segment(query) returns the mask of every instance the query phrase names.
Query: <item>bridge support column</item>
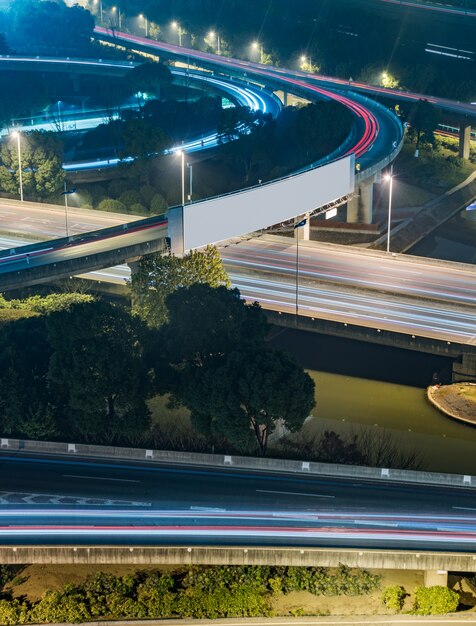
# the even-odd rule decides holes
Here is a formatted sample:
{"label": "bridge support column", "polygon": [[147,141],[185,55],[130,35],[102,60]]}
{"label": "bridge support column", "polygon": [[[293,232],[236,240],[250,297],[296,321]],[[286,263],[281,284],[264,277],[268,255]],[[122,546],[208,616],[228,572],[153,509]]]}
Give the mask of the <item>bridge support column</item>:
{"label": "bridge support column", "polygon": [[424,570],[424,583],[425,587],[436,586],[441,586],[446,587],[448,583],[448,572],[445,570],[436,570],[438,571],[430,570]]}
{"label": "bridge support column", "polygon": [[309,241],[310,237],[310,214],[306,213],[303,217],[296,218],[294,223],[296,224],[306,218],[306,224],[303,226],[294,230],[294,237],[304,241]]}
{"label": "bridge support column", "polygon": [[373,177],[372,179],[359,183],[356,189],[356,194],[347,204],[347,222],[356,223],[363,223],[368,224],[372,223],[373,213]]}
{"label": "bridge support column", "polygon": [[471,125],[461,123],[459,133],[459,157],[465,159],[469,159],[470,153]]}
{"label": "bridge support column", "polygon": [[452,375],[453,382],[476,382],[476,354],[462,354],[461,362],[457,361],[453,362]]}

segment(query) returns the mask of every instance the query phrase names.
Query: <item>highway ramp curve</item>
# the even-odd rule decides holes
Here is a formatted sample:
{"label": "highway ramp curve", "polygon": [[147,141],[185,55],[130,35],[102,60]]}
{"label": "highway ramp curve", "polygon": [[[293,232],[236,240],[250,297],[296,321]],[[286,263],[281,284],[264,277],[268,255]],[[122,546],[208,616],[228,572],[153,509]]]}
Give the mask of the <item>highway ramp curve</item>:
{"label": "highway ramp curve", "polygon": [[350,109],[354,117],[354,132],[336,151],[322,160],[309,166],[313,167],[324,162],[354,153],[358,164],[359,178],[365,178],[380,170],[394,159],[401,147],[403,138],[403,129],[397,116],[390,110],[375,101],[353,92],[347,94],[334,86],[329,88],[318,85],[302,72],[297,72],[203,52],[120,32],[97,26],[94,31],[97,38],[112,43],[120,43],[134,50],[156,54],[162,58],[180,61],[224,75],[257,82],[269,88],[282,90],[311,100],[322,99],[334,99]]}

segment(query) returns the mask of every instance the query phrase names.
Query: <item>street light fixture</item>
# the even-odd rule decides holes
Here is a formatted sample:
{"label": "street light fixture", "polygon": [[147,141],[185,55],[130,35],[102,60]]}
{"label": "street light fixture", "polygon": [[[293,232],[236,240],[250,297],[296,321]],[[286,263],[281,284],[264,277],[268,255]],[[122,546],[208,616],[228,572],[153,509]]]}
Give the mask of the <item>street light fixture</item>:
{"label": "street light fixture", "polygon": [[69,190],[68,191],[66,181],[64,181],[64,190],[61,195],[64,195],[65,213],[65,226],[66,236],[69,237],[68,216],[68,195],[72,195],[76,193],[76,186]]}
{"label": "street light fixture", "polygon": [[102,24],[103,22],[103,11],[102,0],[94,0],[94,4],[99,6],[100,23]]}
{"label": "street light fixture", "polygon": [[215,33],[215,31],[211,30],[208,34],[208,38],[213,41],[216,37],[217,47],[216,45],[217,53],[219,56],[221,54],[220,45],[220,37],[219,33]]}
{"label": "street light fixture", "polygon": [[19,179],[20,195],[20,201],[23,202],[23,189],[22,166],[21,151],[20,134],[18,131],[15,131],[11,134],[13,138],[16,138],[17,142],[18,164]]}
{"label": "street light fixture", "polygon": [[299,229],[303,227],[307,224],[307,218],[305,218],[300,221],[294,225],[294,230],[297,230],[296,235],[296,282],[295,305],[295,320],[296,326],[298,326],[299,312]]}
{"label": "street light fixture", "polygon": [[174,30],[177,30],[179,39],[179,46],[182,46],[182,30],[180,25],[177,21],[173,21],[171,25]]}
{"label": "street light fixture", "polygon": [[145,36],[148,37],[148,20],[146,16],[145,16],[141,13],[139,16],[140,19],[144,20]]}
{"label": "street light fixture", "polygon": [[384,180],[389,181],[389,189],[388,212],[388,218],[387,239],[387,253],[391,252],[390,251],[390,247],[391,225],[391,216],[392,204],[393,182],[393,163],[390,168],[390,172],[384,175]]}
{"label": "street light fixture", "polygon": [[252,49],[259,52],[259,62],[262,63],[263,59],[263,48],[261,44],[257,41],[253,41],[251,45]]}
{"label": "street light fixture", "polygon": [[114,5],[111,9],[112,13],[116,13],[117,10],[118,20],[118,25],[120,31],[122,27],[122,18],[120,10],[115,6]]}
{"label": "street light fixture", "polygon": [[[306,55],[302,55],[300,61],[301,59],[301,68],[305,71],[312,72],[312,66],[311,57],[307,57]],[[307,66],[307,71],[306,69]]]}

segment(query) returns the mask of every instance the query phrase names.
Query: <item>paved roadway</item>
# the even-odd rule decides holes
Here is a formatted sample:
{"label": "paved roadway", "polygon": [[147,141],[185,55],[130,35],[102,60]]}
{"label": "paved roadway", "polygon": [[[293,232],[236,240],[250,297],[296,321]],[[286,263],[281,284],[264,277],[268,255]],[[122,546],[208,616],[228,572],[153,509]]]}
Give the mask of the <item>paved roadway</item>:
{"label": "paved roadway", "polygon": [[[22,203],[16,200],[0,199],[0,232],[24,235],[31,240],[45,240],[66,237],[65,207],[58,205],[52,205],[30,202]],[[69,235],[75,235],[130,222],[132,216],[124,214],[101,212],[96,210],[78,209],[71,207],[67,209]]]}
{"label": "paved roadway", "polygon": [[[366,326],[476,346],[476,267],[451,264],[437,264],[399,255],[387,257],[382,254],[366,254],[353,248],[327,245],[314,242],[300,242],[300,257],[299,314]],[[246,241],[221,249],[221,254],[233,283],[247,300],[260,302],[263,308],[295,312],[295,285],[296,247],[293,240],[272,236]],[[56,234],[63,229],[63,211],[56,208],[38,209],[20,208],[16,205],[11,208],[10,228],[15,228],[15,219],[41,237],[52,232]],[[122,215],[75,210],[74,231],[80,232],[127,221]],[[129,269],[125,264],[92,273],[93,278],[122,284],[131,277]],[[20,258],[16,263],[17,268],[51,262],[51,256],[39,254],[28,259]],[[54,252],[58,260],[84,254],[84,249],[73,246]],[[21,237],[0,236],[0,247],[7,248],[21,244]],[[87,244],[89,252],[104,250],[105,241],[100,240]],[[128,243],[134,243],[140,235],[127,235]],[[114,241],[110,239],[108,246],[114,248]],[[150,238],[157,235],[151,232],[145,235]],[[30,215],[36,216],[32,222]]]}
{"label": "paved roadway", "polygon": [[270,474],[244,470],[210,468],[156,463],[93,461],[46,456],[20,456],[2,451],[0,455],[0,544],[55,543],[120,543],[126,541],[133,544],[217,544],[410,548],[459,551],[472,551],[476,538],[476,492],[469,489],[397,484],[304,475]]}
{"label": "paved roadway", "polygon": [[[402,129],[397,117],[392,112],[374,102],[354,93],[349,96],[339,91],[331,90],[309,81],[309,74],[299,73],[232,58],[220,56],[149,39],[126,33],[115,31],[114,40],[121,40],[149,52],[172,58],[194,63],[198,66],[218,70],[222,73],[248,78],[249,74],[256,81],[303,96],[311,100],[332,99],[349,108],[354,117],[354,131],[350,141],[345,143],[330,156],[334,158],[354,153],[362,171],[378,164],[397,148],[402,138]],[[97,26],[95,32],[99,40],[112,37],[109,29]]]}

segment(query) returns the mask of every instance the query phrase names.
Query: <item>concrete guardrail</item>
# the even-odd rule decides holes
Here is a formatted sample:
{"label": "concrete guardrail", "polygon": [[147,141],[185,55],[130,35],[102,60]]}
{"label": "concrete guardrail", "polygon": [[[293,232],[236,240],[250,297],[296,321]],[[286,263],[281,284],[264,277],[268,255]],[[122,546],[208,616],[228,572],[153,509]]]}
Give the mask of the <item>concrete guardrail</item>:
{"label": "concrete guardrail", "polygon": [[193,453],[146,449],[71,443],[38,441],[4,438],[0,438],[0,452],[18,452],[22,454],[43,454],[108,460],[139,461],[213,467],[231,470],[248,470],[262,472],[273,472],[287,474],[299,474],[368,480],[451,487],[476,488],[476,476],[381,468],[267,458],[259,458],[212,454]]}

